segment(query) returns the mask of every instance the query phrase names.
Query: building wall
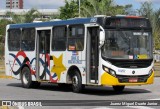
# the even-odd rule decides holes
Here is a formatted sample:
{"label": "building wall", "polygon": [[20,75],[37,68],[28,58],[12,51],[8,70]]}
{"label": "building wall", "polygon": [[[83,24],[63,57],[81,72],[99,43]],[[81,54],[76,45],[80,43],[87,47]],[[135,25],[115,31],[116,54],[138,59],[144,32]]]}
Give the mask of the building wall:
{"label": "building wall", "polygon": [[6,0],[6,9],[23,9],[23,0]]}
{"label": "building wall", "polygon": [[19,9],[23,9],[23,0],[19,0]]}

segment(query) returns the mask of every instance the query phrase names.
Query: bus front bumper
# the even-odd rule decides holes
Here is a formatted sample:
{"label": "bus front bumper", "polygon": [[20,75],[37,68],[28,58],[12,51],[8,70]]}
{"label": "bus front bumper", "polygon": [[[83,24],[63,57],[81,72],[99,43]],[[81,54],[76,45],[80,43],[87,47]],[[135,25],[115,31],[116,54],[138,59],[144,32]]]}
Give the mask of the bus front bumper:
{"label": "bus front bumper", "polygon": [[[108,86],[106,85],[111,86],[113,86],[120,85],[118,86],[123,85],[127,86],[138,85],[142,85],[153,84],[154,80],[154,71],[153,71],[150,76],[146,77],[140,76],[142,77],[130,77],[132,76],[128,77],[130,76],[126,77],[128,76],[124,77],[126,76],[122,77],[118,77],[120,76],[115,77],[111,75],[108,73],[104,72],[102,76],[101,77],[101,85]],[[134,79],[137,78],[137,81],[129,81],[130,79]]]}

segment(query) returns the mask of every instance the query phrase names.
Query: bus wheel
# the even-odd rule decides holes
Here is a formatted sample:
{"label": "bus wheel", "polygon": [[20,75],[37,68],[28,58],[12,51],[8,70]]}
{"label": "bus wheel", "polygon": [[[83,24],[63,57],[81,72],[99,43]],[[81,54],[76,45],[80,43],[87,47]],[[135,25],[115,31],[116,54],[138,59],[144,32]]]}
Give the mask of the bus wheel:
{"label": "bus wheel", "polygon": [[122,92],[124,90],[125,86],[113,86],[114,91],[118,93]]}
{"label": "bus wheel", "polygon": [[32,83],[31,75],[30,71],[28,67],[24,67],[22,70],[21,78],[22,86],[25,88],[29,88],[33,86],[33,81]]}
{"label": "bus wheel", "polygon": [[75,70],[73,75],[72,78],[72,86],[73,92],[77,93],[81,92],[83,88],[82,81],[81,77],[78,71],[76,70]]}

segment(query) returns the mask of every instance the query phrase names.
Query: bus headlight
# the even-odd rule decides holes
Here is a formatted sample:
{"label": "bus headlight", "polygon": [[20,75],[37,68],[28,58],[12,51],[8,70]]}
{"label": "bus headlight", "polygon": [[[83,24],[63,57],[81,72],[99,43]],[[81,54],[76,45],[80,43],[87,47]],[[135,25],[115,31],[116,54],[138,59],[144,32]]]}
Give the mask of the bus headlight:
{"label": "bus headlight", "polygon": [[149,77],[152,73],[154,71],[152,70],[154,69],[151,69],[148,74]]}
{"label": "bus headlight", "polygon": [[113,76],[116,77],[116,72],[115,71],[111,69],[106,67],[107,66],[102,65],[103,70]]}

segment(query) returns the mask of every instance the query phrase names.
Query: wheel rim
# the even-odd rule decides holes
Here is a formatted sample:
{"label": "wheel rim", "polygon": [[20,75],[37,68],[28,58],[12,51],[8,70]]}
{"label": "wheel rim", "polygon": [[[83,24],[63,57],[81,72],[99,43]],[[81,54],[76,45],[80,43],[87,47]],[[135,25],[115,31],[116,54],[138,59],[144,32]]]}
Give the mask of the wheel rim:
{"label": "wheel rim", "polygon": [[76,89],[78,88],[78,80],[77,76],[73,76],[72,80],[73,88]]}
{"label": "wheel rim", "polygon": [[28,84],[29,80],[29,74],[26,70],[23,75],[23,80],[24,84]]}

